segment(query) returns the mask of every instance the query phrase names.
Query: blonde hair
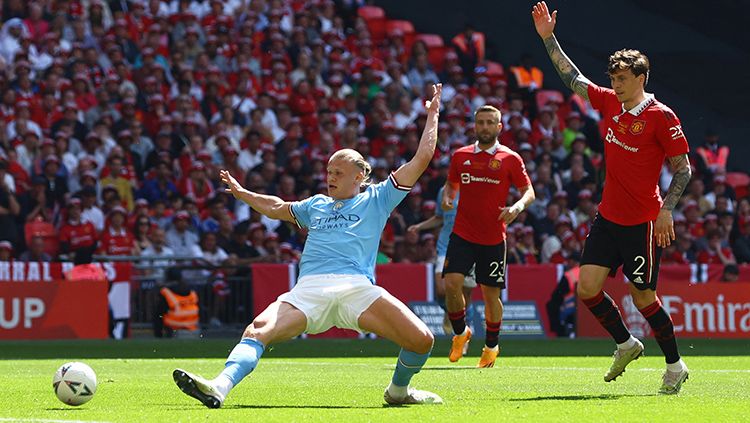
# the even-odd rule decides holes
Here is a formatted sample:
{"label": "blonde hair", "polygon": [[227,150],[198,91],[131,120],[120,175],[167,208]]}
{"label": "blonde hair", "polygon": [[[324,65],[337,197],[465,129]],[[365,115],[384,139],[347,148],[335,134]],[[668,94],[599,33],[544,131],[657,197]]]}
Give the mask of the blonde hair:
{"label": "blonde hair", "polygon": [[372,170],[371,166],[360,153],[352,149],[342,149],[337,151],[330,157],[329,162],[336,160],[344,160],[352,163],[360,169],[363,173],[363,179],[359,186],[363,187],[370,184],[370,175]]}

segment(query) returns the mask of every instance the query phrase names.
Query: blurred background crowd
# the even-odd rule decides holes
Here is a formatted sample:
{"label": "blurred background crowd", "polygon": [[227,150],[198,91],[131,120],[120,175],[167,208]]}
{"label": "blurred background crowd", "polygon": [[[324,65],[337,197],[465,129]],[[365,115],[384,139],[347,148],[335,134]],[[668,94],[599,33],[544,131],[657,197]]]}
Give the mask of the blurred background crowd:
{"label": "blurred background crowd", "polygon": [[[498,63],[485,56],[485,37],[469,24],[449,41],[434,34],[418,34],[409,21],[387,19],[380,8],[355,0],[37,0],[4,0],[1,9],[0,54],[0,260],[46,261],[63,259],[84,261],[93,254],[137,256],[193,256],[215,266],[243,266],[255,262],[297,262],[307,234],[290,224],[264,218],[223,192],[217,170],[228,169],[246,188],[292,201],[327,191],[325,170],[328,157],[339,148],[356,148],[372,165],[374,183],[383,180],[415,153],[426,118],[424,103],[434,82],[444,83],[438,148],[430,168],[391,217],[382,237],[378,262],[423,262],[433,260],[437,231],[407,232],[409,226],[433,216],[439,203],[436,193],[446,180],[451,151],[473,142],[473,110],[486,103],[502,109],[504,129],[499,140],[522,155],[538,199],[508,230],[508,263],[562,263],[579,253],[600,199],[605,163],[598,114],[579,96],[545,89],[545,75],[526,54],[515,63]],[[727,265],[750,262],[750,203],[747,174],[726,167],[730,149],[720,141],[719,127],[710,127],[703,133],[689,133],[694,176],[674,216],[677,240],[663,252],[662,263],[711,263]],[[660,186],[665,192],[671,177],[665,166]]]}

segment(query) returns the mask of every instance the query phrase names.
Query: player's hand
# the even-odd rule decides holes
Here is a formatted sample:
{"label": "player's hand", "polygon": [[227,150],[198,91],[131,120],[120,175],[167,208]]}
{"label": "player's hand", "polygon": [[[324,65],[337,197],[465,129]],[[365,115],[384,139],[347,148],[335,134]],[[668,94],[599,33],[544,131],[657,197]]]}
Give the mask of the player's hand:
{"label": "player's hand", "polygon": [[449,211],[454,209],[454,207],[453,200],[451,200],[445,196],[444,196],[442,201],[441,203],[441,207],[443,211]]}
{"label": "player's hand", "polygon": [[407,229],[408,232],[412,232],[417,233],[419,232],[419,226],[416,224],[409,226]]}
{"label": "player's hand", "polygon": [[501,213],[497,220],[504,220],[506,225],[512,223],[517,217],[520,213],[522,211],[520,207],[514,205],[509,207],[501,207]]}
{"label": "player's hand", "polygon": [[240,194],[244,189],[234,177],[226,170],[220,170],[220,177],[223,183],[227,184],[227,188],[225,188],[225,193],[231,193],[235,198],[239,198]]}
{"label": "player's hand", "polygon": [[552,36],[554,28],[556,23],[557,11],[550,13],[545,1],[542,1],[533,6],[532,15],[536,30],[542,39],[546,39]]}
{"label": "player's hand", "polygon": [[672,212],[661,208],[655,222],[655,229],[654,236],[656,239],[657,246],[664,248],[670,245],[671,241],[675,240],[675,236],[673,224]]}
{"label": "player's hand", "polygon": [[442,84],[438,83],[433,85],[433,96],[431,100],[425,102],[425,108],[428,114],[433,113],[439,113],[440,107],[440,103],[442,91]]}

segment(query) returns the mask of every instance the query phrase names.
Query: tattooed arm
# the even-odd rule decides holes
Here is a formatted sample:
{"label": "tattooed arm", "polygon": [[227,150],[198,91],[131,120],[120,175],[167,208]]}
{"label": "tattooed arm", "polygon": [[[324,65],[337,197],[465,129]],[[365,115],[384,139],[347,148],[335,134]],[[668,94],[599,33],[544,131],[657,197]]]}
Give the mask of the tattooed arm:
{"label": "tattooed arm", "polygon": [[668,158],[672,171],[674,175],[664,199],[662,209],[667,210],[671,212],[677,204],[681,196],[691,179],[692,173],[687,153],[681,155],[673,156]]}
{"label": "tattooed arm", "polygon": [[570,87],[573,91],[588,100],[588,87],[591,83],[589,79],[582,75],[575,65],[562,50],[553,33],[554,27],[556,23],[557,11],[550,13],[545,2],[539,2],[533,8],[532,15],[536,29],[543,41],[549,56],[556,70],[565,84]]}
{"label": "tattooed arm", "polygon": [[688,184],[691,178],[691,169],[687,154],[683,154],[667,158],[670,164],[674,175],[664,199],[663,205],[658,215],[654,225],[654,236],[659,247],[665,247],[671,244],[671,241],[675,239],[672,215],[672,211],[677,204],[681,196]]}

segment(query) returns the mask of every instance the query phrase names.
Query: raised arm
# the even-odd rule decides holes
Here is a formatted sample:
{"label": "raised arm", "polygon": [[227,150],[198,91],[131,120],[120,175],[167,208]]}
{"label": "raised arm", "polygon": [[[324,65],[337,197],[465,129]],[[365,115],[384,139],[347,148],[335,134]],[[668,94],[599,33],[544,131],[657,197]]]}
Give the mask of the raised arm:
{"label": "raised arm", "polygon": [[418,180],[433,158],[436,145],[440,102],[442,90],[442,84],[433,85],[433,96],[431,100],[426,102],[426,108],[428,113],[427,120],[417,151],[413,158],[394,172],[394,177],[399,184],[405,186],[413,186]]}
{"label": "raised arm", "polygon": [[255,193],[248,190],[241,186],[237,180],[226,170],[220,170],[221,181],[228,185],[224,192],[230,193],[236,198],[246,203],[255,210],[271,218],[285,221],[294,222],[294,218],[290,211],[290,207],[291,203],[283,201],[280,197]]}
{"label": "raised arm", "polygon": [[556,23],[557,11],[549,12],[546,2],[542,1],[537,3],[533,8],[532,15],[537,32],[542,39],[549,56],[556,70],[565,84],[582,97],[588,99],[588,87],[591,81],[583,75],[563,51],[553,32]]}

